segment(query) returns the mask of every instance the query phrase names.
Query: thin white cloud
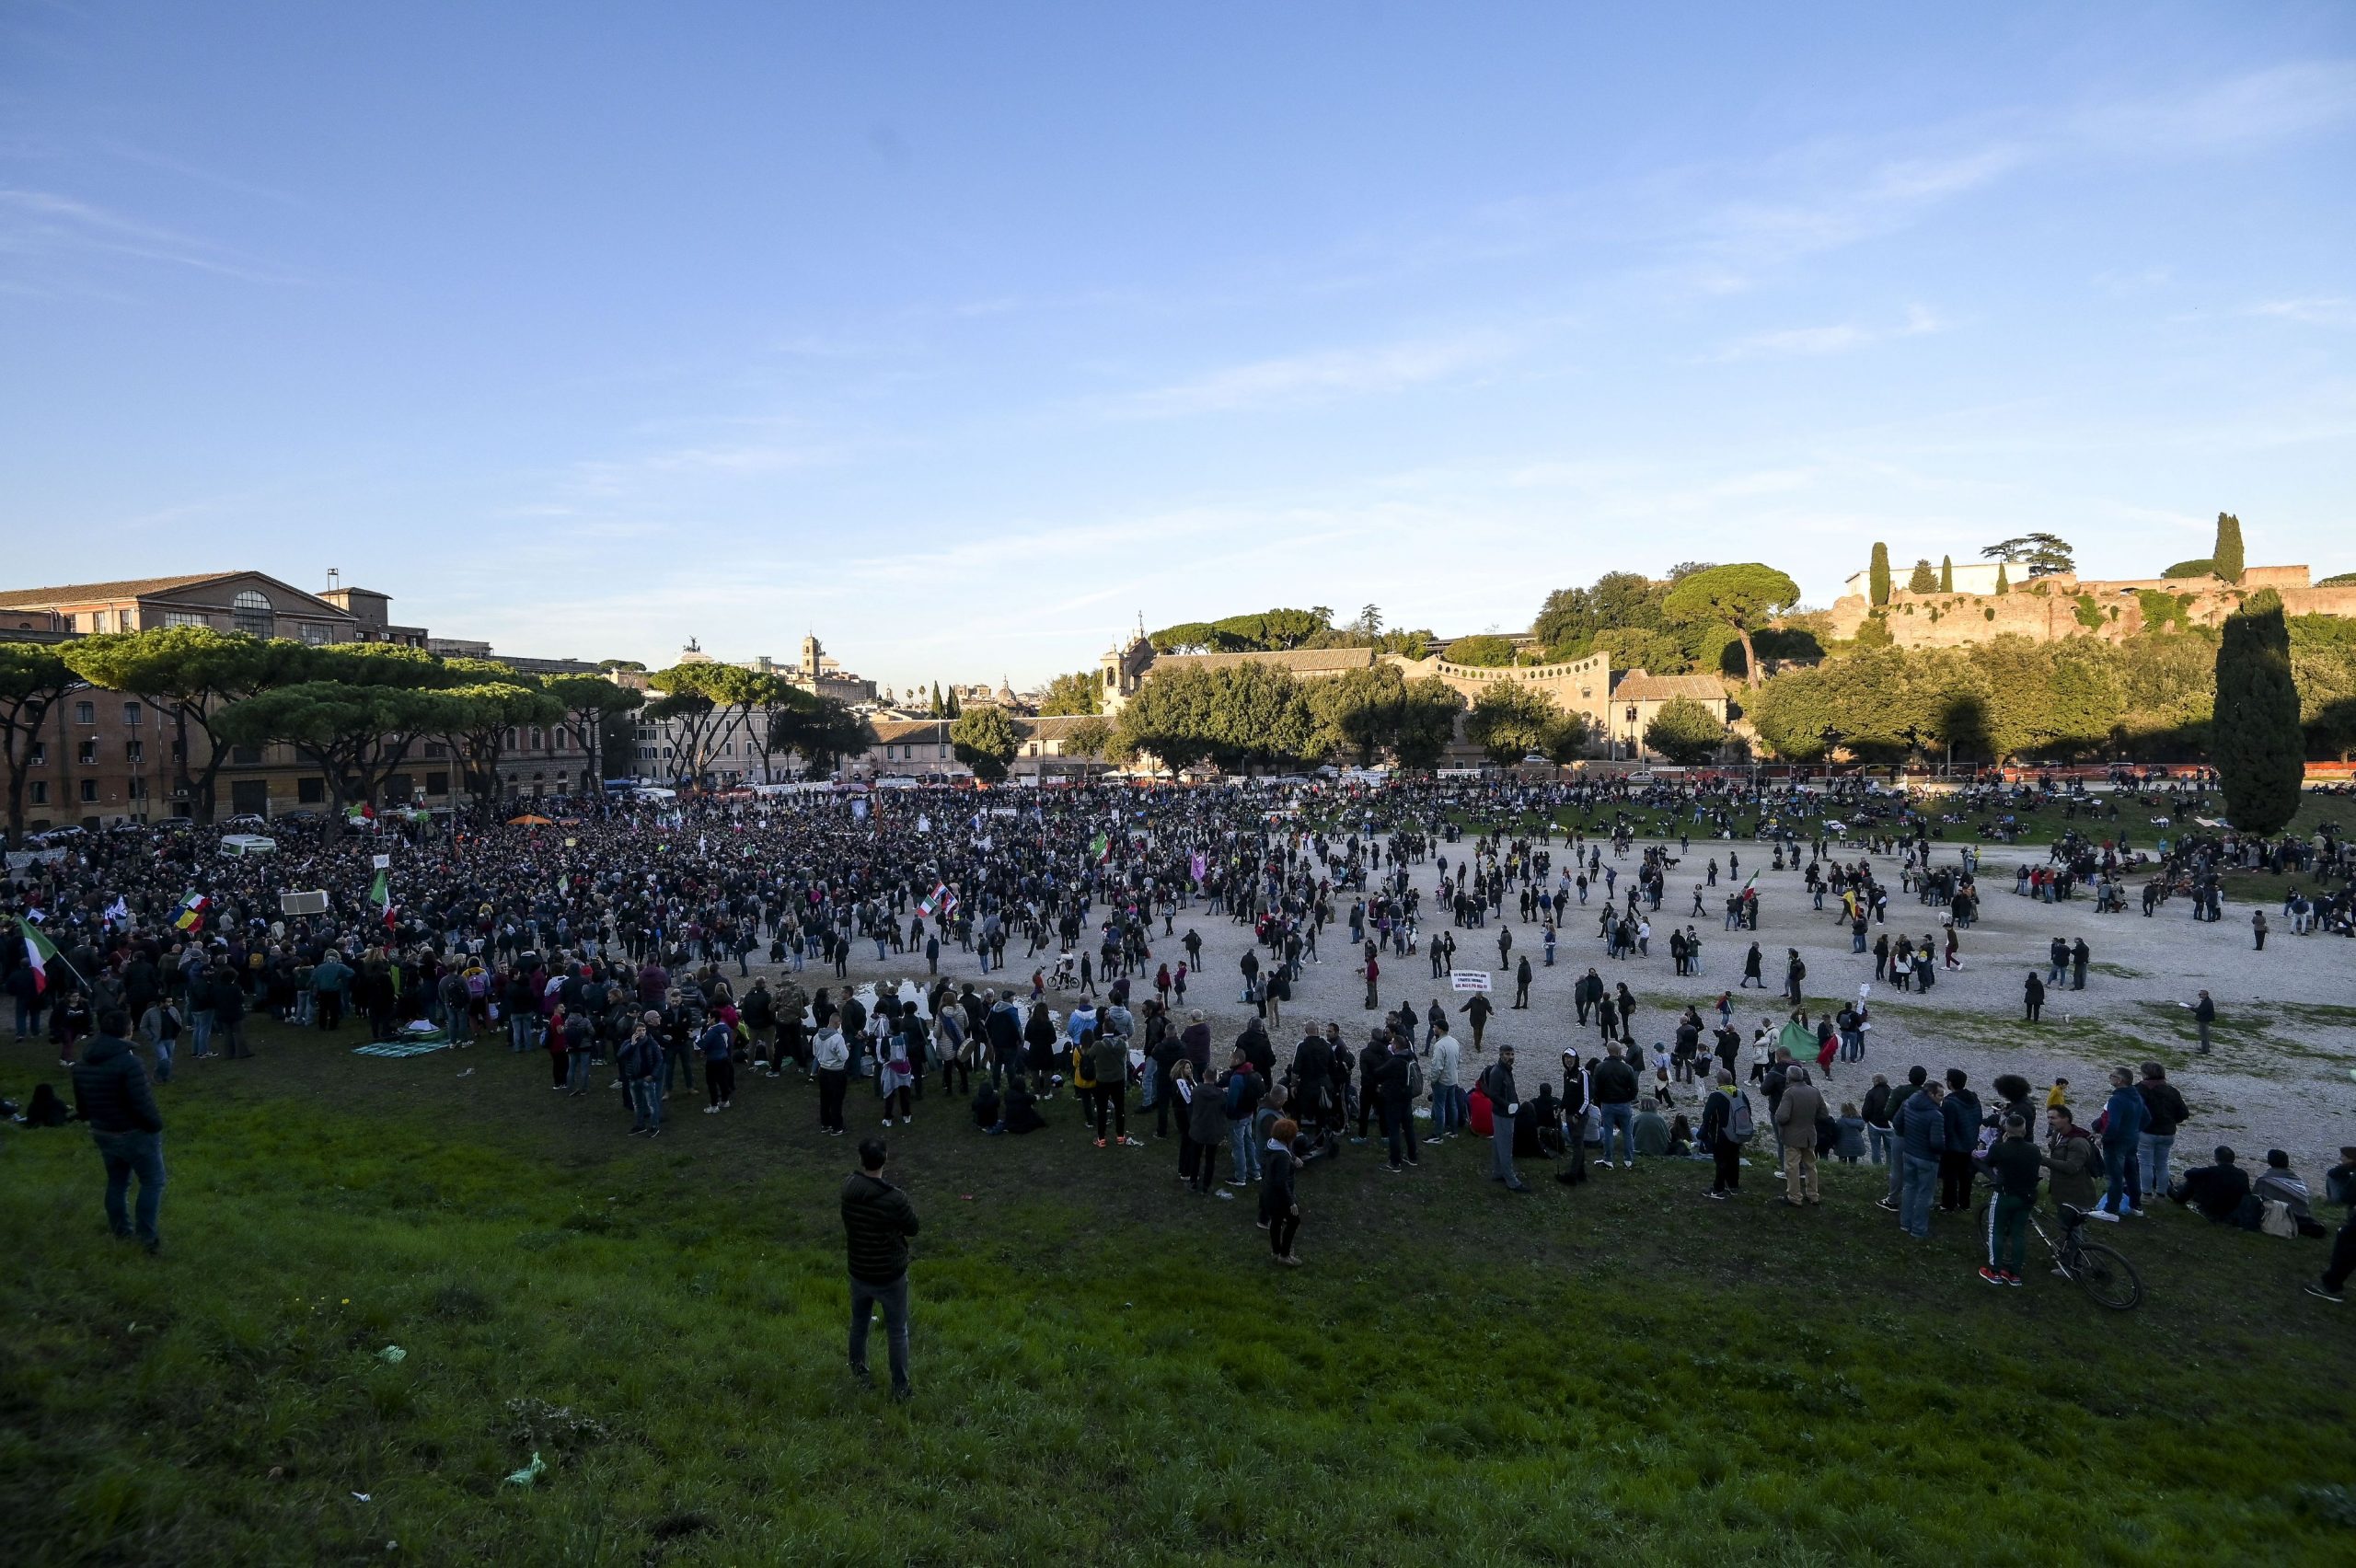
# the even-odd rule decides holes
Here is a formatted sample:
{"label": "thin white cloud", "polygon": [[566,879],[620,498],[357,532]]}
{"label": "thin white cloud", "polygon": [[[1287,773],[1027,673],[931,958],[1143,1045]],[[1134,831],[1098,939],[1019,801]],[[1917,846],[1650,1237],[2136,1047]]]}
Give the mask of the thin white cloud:
{"label": "thin white cloud", "polygon": [[2309,296],[2261,301],[2247,307],[2246,314],[2281,318],[2306,325],[2340,327],[2356,325],[2356,300],[2344,296]]}
{"label": "thin white cloud", "polygon": [[1919,305],[1910,306],[1901,324],[1881,329],[1852,323],[1764,331],[1737,340],[1715,356],[1722,362],[1763,357],[1820,356],[1840,353],[1882,340],[1924,335],[1945,330],[1946,323],[1935,313]]}
{"label": "thin white cloud", "polygon": [[1403,340],[1368,348],[1336,350],[1253,361],[1133,395],[1114,405],[1116,415],[1131,418],[1169,418],[1201,414],[1265,410],[1394,393],[1499,363],[1521,350],[1523,340],[1502,330],[1482,329],[1451,336]]}
{"label": "thin white cloud", "polygon": [[75,198],[46,190],[0,187],[0,252],[31,258],[101,254],[158,262],[251,282],[284,284],[305,282],[299,274],[204,239],[133,219]]}

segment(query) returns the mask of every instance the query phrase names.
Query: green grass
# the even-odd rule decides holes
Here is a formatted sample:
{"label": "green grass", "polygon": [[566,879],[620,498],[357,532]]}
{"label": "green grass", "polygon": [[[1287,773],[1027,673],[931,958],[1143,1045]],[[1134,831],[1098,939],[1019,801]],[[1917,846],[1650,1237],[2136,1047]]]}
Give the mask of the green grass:
{"label": "green grass", "polygon": [[[2346,1562],[2356,1548],[2343,1482],[2356,1468],[2342,1393],[2356,1318],[2297,1295],[2323,1248],[2223,1231],[2174,1212],[2120,1234],[2151,1293],[2132,1317],[2103,1315],[2033,1261],[2027,1290],[1981,1286],[1966,1223],[1943,1217],[1920,1248],[1872,1206],[1879,1172],[1833,1167],[1821,1211],[1768,1206],[1763,1169],[1741,1205],[1700,1203],[1701,1167],[1673,1162],[1511,1201],[1484,1182],[1485,1147],[1452,1144],[1394,1180],[1362,1151],[1305,1175],[1304,1269],[1272,1270],[1251,1206],[1184,1196],[1170,1145],[1101,1154],[1080,1142],[1067,1103],[1037,1138],[984,1141],[936,1097],[896,1139],[898,1171],[926,1217],[916,1270],[918,1402],[905,1411],[854,1389],[840,1365],[844,1294],[835,1193],[850,1150],[810,1135],[806,1089],[753,1083],[727,1118],[678,1115],[659,1145],[623,1139],[612,1101],[550,1095],[543,1064],[491,1049],[385,1063],[262,1031],[258,1062],[186,1069],[167,1100],[172,1172],[160,1260],[105,1239],[96,1159],[80,1132],[9,1132],[0,1212],[15,1256],[0,1297],[0,1504],[15,1562],[974,1563],[980,1562]],[[549,1469],[528,1490],[502,1482],[537,1450]],[[1,1056],[21,1084],[38,1053]]]}

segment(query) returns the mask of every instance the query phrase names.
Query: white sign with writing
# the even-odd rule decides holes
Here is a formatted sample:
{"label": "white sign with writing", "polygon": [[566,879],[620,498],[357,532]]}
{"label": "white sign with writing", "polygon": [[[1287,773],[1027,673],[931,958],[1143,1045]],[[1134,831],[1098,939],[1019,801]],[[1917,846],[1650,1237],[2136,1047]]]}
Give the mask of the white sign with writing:
{"label": "white sign with writing", "polygon": [[1461,993],[1471,992],[1487,993],[1492,989],[1490,973],[1475,971],[1451,971],[1452,990]]}

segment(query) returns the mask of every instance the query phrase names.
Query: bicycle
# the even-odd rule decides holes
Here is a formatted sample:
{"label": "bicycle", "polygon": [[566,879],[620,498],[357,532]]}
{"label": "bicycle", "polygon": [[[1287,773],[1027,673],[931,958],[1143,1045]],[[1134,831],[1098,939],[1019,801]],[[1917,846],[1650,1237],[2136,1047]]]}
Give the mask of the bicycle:
{"label": "bicycle", "polygon": [[2087,1220],[2085,1211],[2071,1205],[2060,1203],[2057,1207],[2062,1226],[2062,1239],[2058,1243],[2050,1236],[2034,1210],[2029,1214],[2029,1226],[2054,1259],[2057,1272],[2078,1284],[2098,1306],[2116,1311],[2132,1310],[2142,1299],[2143,1286],[2133,1266],[2121,1253],[2103,1243],[2085,1239],[2082,1231]]}

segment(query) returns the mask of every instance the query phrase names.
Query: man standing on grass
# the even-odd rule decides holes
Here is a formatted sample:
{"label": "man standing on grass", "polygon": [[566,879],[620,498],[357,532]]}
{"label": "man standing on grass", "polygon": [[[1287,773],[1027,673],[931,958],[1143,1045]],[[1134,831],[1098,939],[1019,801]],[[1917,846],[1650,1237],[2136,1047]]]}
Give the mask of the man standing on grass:
{"label": "man standing on grass", "polygon": [[1514,1131],[1520,1107],[1519,1093],[1514,1078],[1514,1049],[1509,1045],[1501,1046],[1497,1058],[1484,1074],[1484,1090],[1493,1107],[1493,1180],[1501,1182],[1509,1192],[1525,1193],[1533,1190],[1519,1179],[1513,1163]]}
{"label": "man standing on grass", "polygon": [[2107,1182],[2107,1193],[2088,1216],[2113,1223],[2126,1217],[2140,1217],[2140,1211],[2131,1205],[2129,1170],[2135,1160],[2145,1117],[2144,1101],[2131,1084],[2131,1077],[2123,1066],[2111,1073],[2112,1091],[2106,1104],[2101,1130],[2101,1152]]}
{"label": "man standing on grass", "polygon": [[1902,1175],[1900,1206],[1900,1228],[1918,1240],[1928,1239],[1931,1212],[1937,1195],[1940,1159],[1946,1146],[1943,1085],[1928,1079],[1903,1101],[1896,1124]]}
{"label": "man standing on grass", "polygon": [[906,1193],[883,1179],[888,1152],[882,1139],[869,1138],[860,1143],[860,1170],[849,1177],[842,1189],[841,1206],[846,1233],[850,1297],[850,1319],[848,1352],[851,1371],[862,1387],[872,1386],[865,1353],[872,1314],[879,1305],[884,1314],[894,1400],[904,1402],[911,1397],[908,1371],[909,1316],[909,1239],[918,1233],[918,1218]]}
{"label": "man standing on grass", "polygon": [[2341,1147],[2339,1163],[2326,1174],[2326,1198],[2348,1205],[2342,1225],[2336,1235],[2327,1265],[2319,1281],[2304,1287],[2307,1294],[2334,1303],[2344,1301],[2343,1290],[2351,1274],[2356,1274],[2356,1145]]}
{"label": "man standing on grass", "polygon": [[2035,1205],[2042,1157],[2030,1136],[2027,1118],[2015,1113],[2005,1116],[2001,1137],[1982,1158],[1995,1190],[1988,1207],[1987,1262],[1979,1271],[1980,1278],[1992,1285],[2019,1286],[2027,1225]]}
{"label": "man standing on grass", "polygon": [[[161,1147],[162,1121],[142,1066],[127,1040],[130,1020],[118,1009],[98,1013],[96,1032],[71,1073],[77,1116],[90,1125],[108,1176],[104,1203],[111,1232],[120,1239],[136,1238],[150,1254],[159,1251],[158,1216],[165,1174]],[[135,1229],[125,1202],[128,1182],[134,1174],[139,1180]]]}

